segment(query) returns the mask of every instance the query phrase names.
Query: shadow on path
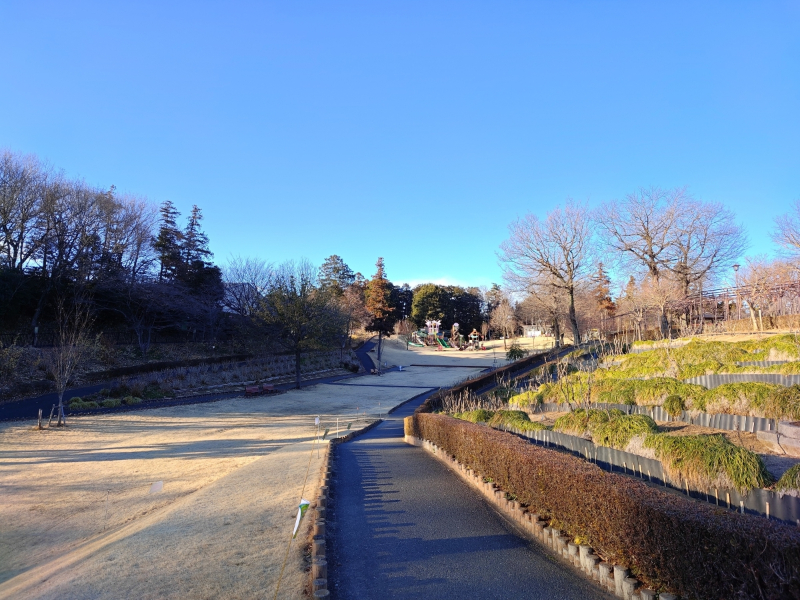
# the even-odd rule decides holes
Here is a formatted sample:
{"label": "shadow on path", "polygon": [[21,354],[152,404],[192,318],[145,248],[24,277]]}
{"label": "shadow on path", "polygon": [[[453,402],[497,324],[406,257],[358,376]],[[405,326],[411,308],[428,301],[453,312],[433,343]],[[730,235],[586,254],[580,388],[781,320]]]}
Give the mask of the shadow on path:
{"label": "shadow on path", "polygon": [[329,552],[331,597],[346,599],[399,598],[409,599],[486,598],[545,598],[572,599],[611,598],[567,567],[558,563],[535,544],[515,535],[511,528],[477,493],[446,467],[420,449],[404,444],[402,419],[411,414],[427,395],[423,395],[389,416],[387,421],[351,442],[336,446],[336,470],[331,492],[332,506],[328,523],[335,540]]}

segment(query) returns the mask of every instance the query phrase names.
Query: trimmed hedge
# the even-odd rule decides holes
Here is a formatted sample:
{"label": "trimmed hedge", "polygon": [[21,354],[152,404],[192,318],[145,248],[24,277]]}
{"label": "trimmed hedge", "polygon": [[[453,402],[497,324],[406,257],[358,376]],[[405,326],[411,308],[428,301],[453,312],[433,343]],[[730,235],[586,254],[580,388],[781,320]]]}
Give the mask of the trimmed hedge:
{"label": "trimmed hedge", "polygon": [[485,477],[490,477],[503,489],[539,515],[550,520],[550,525],[586,540],[604,560],[629,567],[634,576],[656,589],[669,589],[687,598],[726,599],[736,598],[800,599],[800,531],[794,527],[693,501],[625,476],[607,472],[588,462],[568,454],[536,446],[513,435],[443,415],[419,411],[406,420],[406,433],[433,442]]}

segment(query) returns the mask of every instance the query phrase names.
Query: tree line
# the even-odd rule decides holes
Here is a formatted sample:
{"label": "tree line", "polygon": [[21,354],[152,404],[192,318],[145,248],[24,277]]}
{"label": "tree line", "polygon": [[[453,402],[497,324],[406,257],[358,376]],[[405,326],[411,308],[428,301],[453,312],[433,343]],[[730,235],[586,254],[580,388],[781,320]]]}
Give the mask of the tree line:
{"label": "tree line", "polygon": [[[559,338],[565,325],[574,340],[582,340],[589,329],[601,328],[622,311],[639,319],[645,310],[658,314],[658,331],[663,338],[688,318],[687,306],[680,301],[735,278],[738,285],[768,281],[795,285],[799,282],[796,261],[800,248],[800,201],[787,213],[776,218],[772,237],[784,255],[777,258],[750,257],[741,271],[738,264],[748,246],[747,235],[733,213],[721,203],[699,201],[684,188],[664,189],[653,187],[638,190],[621,199],[605,203],[593,211],[584,203],[568,200],[542,218],[530,213],[510,224],[508,239],[502,243],[499,254],[508,290],[522,298],[516,310],[528,313],[528,318],[544,324]],[[751,314],[756,310],[756,296],[739,298]],[[612,298],[612,286],[617,288],[616,299]]]}

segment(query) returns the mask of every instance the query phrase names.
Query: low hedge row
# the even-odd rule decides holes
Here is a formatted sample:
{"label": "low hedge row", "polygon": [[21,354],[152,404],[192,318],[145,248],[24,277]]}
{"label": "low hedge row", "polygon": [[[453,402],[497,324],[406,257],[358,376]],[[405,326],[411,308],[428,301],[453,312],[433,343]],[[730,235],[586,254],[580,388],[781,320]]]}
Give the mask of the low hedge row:
{"label": "low hedge row", "polygon": [[793,527],[693,501],[624,476],[606,472],[593,464],[568,454],[535,446],[513,435],[442,415],[420,411],[406,420],[406,433],[433,442],[485,477],[490,477],[503,489],[570,536],[585,539],[606,561],[627,565],[637,578],[657,589],[667,589],[689,598],[719,599],[744,598],[781,599],[800,598],[800,531]]}

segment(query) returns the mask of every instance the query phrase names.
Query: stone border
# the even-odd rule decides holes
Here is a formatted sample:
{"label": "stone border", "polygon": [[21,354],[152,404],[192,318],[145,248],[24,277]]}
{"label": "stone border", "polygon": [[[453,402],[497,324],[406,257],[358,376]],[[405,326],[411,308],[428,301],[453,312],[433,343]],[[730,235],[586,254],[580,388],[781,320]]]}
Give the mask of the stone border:
{"label": "stone border", "polygon": [[407,435],[404,442],[424,449],[446,465],[485,497],[488,502],[501,514],[510,520],[522,530],[528,538],[538,542],[564,562],[578,569],[588,578],[606,590],[625,600],[676,600],[677,596],[667,593],[656,594],[653,590],[640,587],[640,582],[630,576],[630,571],[626,567],[602,562],[589,545],[578,545],[572,542],[559,530],[550,527],[535,514],[522,507],[518,501],[507,500],[505,493],[492,482],[485,482],[484,478],[468,467],[459,462],[445,451],[429,441]]}

